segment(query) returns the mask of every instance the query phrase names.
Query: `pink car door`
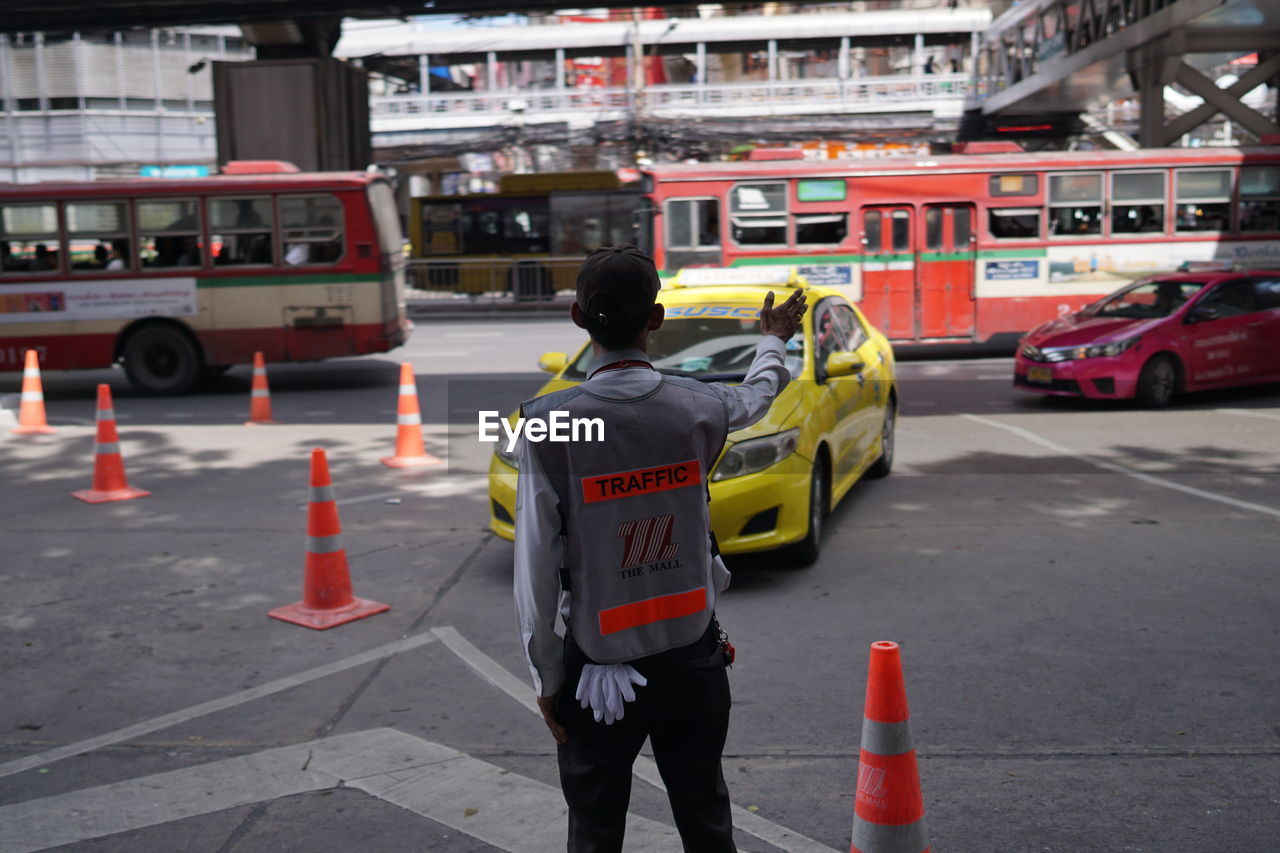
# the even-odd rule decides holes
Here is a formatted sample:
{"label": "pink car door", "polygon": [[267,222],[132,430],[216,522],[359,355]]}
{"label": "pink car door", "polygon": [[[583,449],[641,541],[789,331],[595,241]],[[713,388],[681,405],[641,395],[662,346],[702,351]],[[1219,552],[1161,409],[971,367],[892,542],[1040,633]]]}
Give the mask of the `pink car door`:
{"label": "pink car door", "polygon": [[1250,278],[1229,280],[1215,286],[1192,306],[1186,318],[1188,384],[1198,387],[1239,384],[1259,381],[1270,372],[1264,364],[1267,352],[1275,344],[1267,340],[1267,312],[1257,310],[1254,285]]}
{"label": "pink car door", "polygon": [[1254,279],[1254,286],[1256,310],[1262,319],[1261,336],[1261,351],[1259,357],[1262,370],[1274,379],[1280,379],[1280,276],[1267,276]]}

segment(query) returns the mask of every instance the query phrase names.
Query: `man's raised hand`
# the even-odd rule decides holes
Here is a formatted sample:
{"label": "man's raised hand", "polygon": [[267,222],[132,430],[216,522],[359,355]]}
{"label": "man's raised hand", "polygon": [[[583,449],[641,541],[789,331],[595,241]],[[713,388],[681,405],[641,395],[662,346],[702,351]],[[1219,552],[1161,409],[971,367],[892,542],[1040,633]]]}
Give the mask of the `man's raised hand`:
{"label": "man's raised hand", "polygon": [[799,330],[802,318],[807,308],[803,292],[797,289],[778,307],[774,307],[774,294],[771,290],[766,296],[760,313],[761,333],[765,335],[775,335],[785,342]]}

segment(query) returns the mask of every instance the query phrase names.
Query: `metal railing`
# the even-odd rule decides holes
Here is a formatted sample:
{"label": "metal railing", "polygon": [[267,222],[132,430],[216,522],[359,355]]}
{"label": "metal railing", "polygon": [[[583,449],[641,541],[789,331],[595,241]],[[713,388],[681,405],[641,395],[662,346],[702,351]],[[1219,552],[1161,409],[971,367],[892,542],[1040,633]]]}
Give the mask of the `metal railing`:
{"label": "metal railing", "polygon": [[816,107],[845,111],[931,103],[969,97],[973,79],[967,74],[938,74],[904,75],[722,84],[652,85],[637,93],[623,88],[591,88],[552,90],[518,90],[468,93],[410,94],[375,96],[370,99],[371,119],[509,117],[521,115],[532,120],[539,113],[591,113],[624,112],[632,109],[657,115],[693,110],[769,107],[771,113],[800,112]]}
{"label": "metal railing", "polygon": [[562,257],[511,258],[505,257],[481,258],[447,258],[411,259],[406,263],[406,283],[412,296],[422,299],[438,299],[444,307],[456,299],[467,303],[498,302],[547,303],[555,301],[558,295],[574,292],[577,273],[583,261],[583,256]]}

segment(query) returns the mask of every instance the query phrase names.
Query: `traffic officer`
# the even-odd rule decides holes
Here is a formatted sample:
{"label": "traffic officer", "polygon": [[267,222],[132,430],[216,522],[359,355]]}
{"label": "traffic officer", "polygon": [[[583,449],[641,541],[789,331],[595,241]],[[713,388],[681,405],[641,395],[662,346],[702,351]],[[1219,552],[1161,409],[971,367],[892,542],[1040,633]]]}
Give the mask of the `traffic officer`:
{"label": "traffic officer", "polygon": [[[571,853],[622,851],[634,759],[647,736],[666,787],[685,852],[714,853],[734,850],[729,798],[721,767],[731,702],[725,669],[732,653],[713,614],[717,598],[730,579],[710,534],[707,481],[729,433],[757,422],[789,380],[784,343],[797,331],[806,306],[799,290],[776,308],[769,292],[760,311],[761,340],[746,378],[735,387],[664,374],[653,367],[647,354],[648,334],[663,325],[664,307],[655,303],[660,284],[652,259],[632,245],[592,251],[579,271],[572,321],[589,332],[595,357],[582,384],[523,403],[521,417],[547,417],[552,410],[604,421],[604,441],[562,443],[521,441],[518,451],[514,590],[522,647],[531,668],[539,708],[557,743],[560,778],[569,809],[568,848]],[[555,632],[557,613],[566,627],[563,641]]]}

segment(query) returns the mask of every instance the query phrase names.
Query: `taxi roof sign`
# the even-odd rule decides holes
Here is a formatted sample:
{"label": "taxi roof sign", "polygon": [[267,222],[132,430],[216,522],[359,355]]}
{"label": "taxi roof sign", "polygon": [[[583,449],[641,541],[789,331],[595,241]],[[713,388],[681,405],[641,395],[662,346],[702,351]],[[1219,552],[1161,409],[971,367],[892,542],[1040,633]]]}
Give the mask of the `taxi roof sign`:
{"label": "taxi roof sign", "polygon": [[751,285],[805,287],[807,282],[794,267],[776,264],[755,266],[720,268],[699,267],[682,269],[671,283],[672,287],[708,286],[721,285],[735,286]]}

